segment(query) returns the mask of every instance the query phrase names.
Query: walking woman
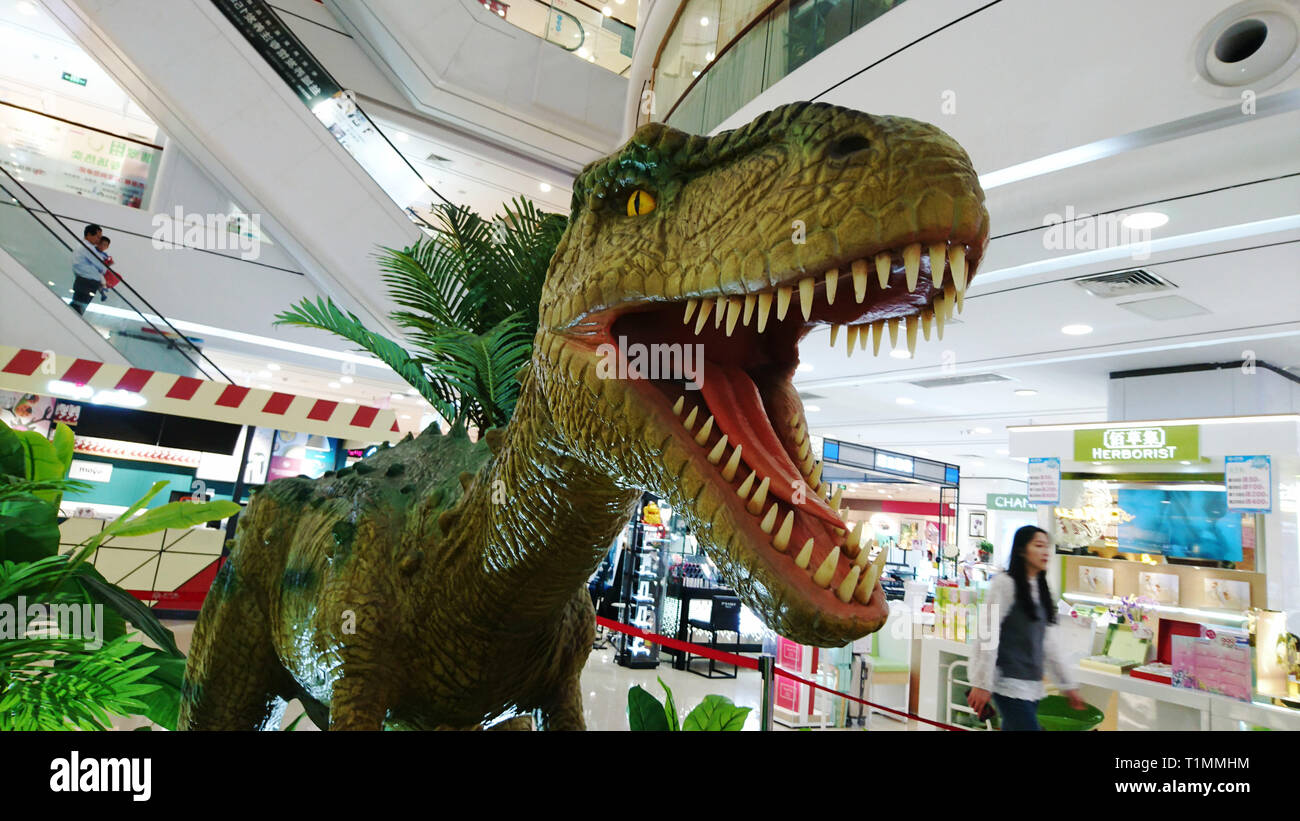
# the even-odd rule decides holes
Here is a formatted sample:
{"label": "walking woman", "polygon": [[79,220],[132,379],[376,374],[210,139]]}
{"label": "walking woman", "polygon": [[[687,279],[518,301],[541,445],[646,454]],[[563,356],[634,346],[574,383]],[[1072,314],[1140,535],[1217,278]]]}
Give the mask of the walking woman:
{"label": "walking woman", "polygon": [[1015,532],[1008,570],[990,580],[984,604],[992,615],[990,626],[992,635],[981,641],[972,660],[971,671],[972,688],[967,697],[968,705],[978,714],[983,712],[991,697],[1002,719],[1002,730],[1039,730],[1037,706],[1044,693],[1043,677],[1045,665],[1075,710],[1085,707],[1056,640],[1056,603],[1047,584],[1046,571],[1052,550],[1048,535],[1043,529],[1026,525]]}

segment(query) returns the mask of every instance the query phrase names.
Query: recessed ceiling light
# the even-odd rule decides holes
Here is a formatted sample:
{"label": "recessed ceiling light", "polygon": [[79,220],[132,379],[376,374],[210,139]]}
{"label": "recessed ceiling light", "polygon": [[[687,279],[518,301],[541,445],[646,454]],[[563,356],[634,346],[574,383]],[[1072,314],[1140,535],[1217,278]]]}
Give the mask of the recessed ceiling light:
{"label": "recessed ceiling light", "polygon": [[915,404],[915,400],[911,398],[907,397],[898,397],[896,400],[897,404],[904,405],[911,405]]}
{"label": "recessed ceiling light", "polygon": [[263,370],[256,373],[257,378],[265,380],[272,378],[271,370]]}
{"label": "recessed ceiling light", "polygon": [[406,398],[406,395],[402,393],[391,393],[391,399],[396,400],[402,400]]}
{"label": "recessed ceiling light", "polygon": [[272,387],[268,384],[259,384],[257,387],[262,390],[272,390]]}
{"label": "recessed ceiling light", "polygon": [[342,400],[344,403],[351,404],[355,404],[356,402],[357,401],[353,398],[349,397]]}
{"label": "recessed ceiling light", "polygon": [[706,62],[710,62],[714,60],[716,55],[713,51],[706,52]]}
{"label": "recessed ceiling light", "polygon": [[409,136],[405,132],[399,131],[394,131],[393,134],[393,138],[396,142],[403,143],[407,142],[409,140]]}
{"label": "recessed ceiling light", "polygon": [[1061,327],[1061,332],[1068,335],[1085,335],[1090,333],[1094,330],[1091,326],[1084,324],[1072,324]]}
{"label": "recessed ceiling light", "polygon": [[602,14],[607,17],[612,16],[613,12],[611,7],[605,5],[602,9]]}
{"label": "recessed ceiling light", "polygon": [[1131,214],[1124,217],[1121,222],[1122,227],[1132,230],[1148,230],[1161,227],[1169,222],[1169,217],[1161,212],[1150,211]]}
{"label": "recessed ceiling light", "polygon": [[890,352],[890,357],[898,359],[909,359],[913,357],[907,349],[895,349]]}
{"label": "recessed ceiling light", "polygon": [[1021,388],[1014,391],[1015,395],[1020,396],[1030,396],[1037,395],[1038,391],[1034,389]]}
{"label": "recessed ceiling light", "polygon": [[406,394],[410,396],[416,396],[420,393],[414,388],[408,388]]}
{"label": "recessed ceiling light", "polygon": [[21,2],[17,3],[17,9],[24,14],[31,15],[36,15],[37,11],[34,5],[26,0],[21,0]]}
{"label": "recessed ceiling light", "polygon": [[577,51],[577,55],[581,58],[587,58],[590,52],[585,47],[580,47]]}
{"label": "recessed ceiling light", "polygon": [[550,192],[552,190],[552,186],[548,183],[544,182],[540,182],[539,187],[540,191],[544,193]]}
{"label": "recessed ceiling light", "polygon": [[709,19],[706,15],[700,18],[700,25],[707,27],[709,24]]}
{"label": "recessed ceiling light", "polygon": [[351,384],[355,380],[350,376],[343,376],[338,380],[344,384]]}
{"label": "recessed ceiling light", "polygon": [[991,434],[992,432],[991,428],[981,426],[973,429],[974,433],[982,435]]}
{"label": "recessed ceiling light", "polygon": [[267,363],[266,369],[272,371],[279,371],[282,367],[278,364],[274,363]]}
{"label": "recessed ceiling light", "polygon": [[342,385],[336,381],[332,381],[327,384],[332,389],[339,389]]}
{"label": "recessed ceiling light", "polygon": [[820,407],[816,405],[805,405],[804,409],[806,413],[811,413],[820,412]]}
{"label": "recessed ceiling light", "polygon": [[798,365],[797,371],[802,372],[810,372],[814,370],[814,366],[810,363],[805,362]]}
{"label": "recessed ceiling light", "polygon": [[402,414],[400,418],[405,419],[410,419],[412,415],[408,414]]}

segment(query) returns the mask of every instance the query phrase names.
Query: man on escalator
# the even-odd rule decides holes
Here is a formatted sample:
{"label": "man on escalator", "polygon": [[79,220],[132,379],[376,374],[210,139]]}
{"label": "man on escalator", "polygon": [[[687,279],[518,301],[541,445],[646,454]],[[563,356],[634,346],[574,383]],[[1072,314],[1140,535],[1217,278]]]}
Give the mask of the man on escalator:
{"label": "man on escalator", "polygon": [[102,228],[96,224],[88,224],[83,230],[84,243],[74,251],[73,262],[74,283],[71,304],[72,309],[82,315],[88,303],[93,300],[96,293],[103,285],[106,268],[102,258],[96,247],[102,235]]}

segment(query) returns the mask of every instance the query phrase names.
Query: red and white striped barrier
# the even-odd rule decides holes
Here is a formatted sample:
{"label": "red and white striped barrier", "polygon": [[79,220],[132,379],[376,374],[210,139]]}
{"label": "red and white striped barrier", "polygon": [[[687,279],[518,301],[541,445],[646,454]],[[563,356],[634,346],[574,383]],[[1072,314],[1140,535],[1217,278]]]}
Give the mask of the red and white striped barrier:
{"label": "red and white striped barrier", "polygon": [[0,389],[18,391],[76,401],[89,401],[74,388],[85,388],[143,399],[143,404],[120,403],[150,411],[223,422],[368,441],[398,441],[401,437],[393,410],[239,386],[80,358],[59,356],[49,352],[0,345]]}

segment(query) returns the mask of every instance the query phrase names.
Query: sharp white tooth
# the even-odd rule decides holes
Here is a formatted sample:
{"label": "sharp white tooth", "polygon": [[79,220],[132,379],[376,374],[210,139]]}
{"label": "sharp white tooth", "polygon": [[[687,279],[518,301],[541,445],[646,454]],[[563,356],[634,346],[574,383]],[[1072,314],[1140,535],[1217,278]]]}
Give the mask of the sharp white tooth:
{"label": "sharp white tooth", "polygon": [[930,340],[933,321],[933,310],[927,309],[921,314],[921,325],[923,336],[926,341]]}
{"label": "sharp white tooth", "polygon": [[792,286],[780,286],[777,290],[777,306],[776,317],[778,321],[784,320],[790,304],[793,292]]}
{"label": "sharp white tooth", "polygon": [[851,270],[854,286],[854,295],[856,303],[862,303],[865,298],[867,285],[868,265],[865,259],[854,260],[851,264]]}
{"label": "sharp white tooth", "polygon": [[849,603],[855,591],[859,578],[861,568],[857,566],[853,566],[836,591],[837,598],[844,603]]}
{"label": "sharp white tooth", "polygon": [[799,446],[798,454],[798,458],[802,460],[806,459],[810,452],[810,441],[805,439]]}
{"label": "sharp white tooth", "polygon": [[756,471],[751,471],[750,475],[747,477],[737,491],[737,495],[742,499],[747,500],[753,487],[756,475]]}
{"label": "sharp white tooth", "polygon": [[762,512],[770,483],[769,477],[764,477],[747,505],[747,510],[756,516]]}
{"label": "sharp white tooth", "polygon": [[779,529],[773,539],[773,545],[778,551],[785,552],[789,545],[789,539],[791,534],[794,515],[794,511],[790,510],[786,515]]}
{"label": "sharp white tooth", "polygon": [[859,520],[847,537],[846,544],[850,549],[856,550],[861,544],[863,531],[865,522]]}
{"label": "sharp white tooth", "polygon": [[891,348],[897,348],[898,344],[899,318],[888,320],[888,324]]}
{"label": "sharp white tooth", "polygon": [[967,282],[966,257],[965,247],[959,246],[954,246],[949,250],[948,257],[953,273],[953,278],[956,288],[959,293],[965,290]]}
{"label": "sharp white tooth", "polygon": [[793,427],[799,424],[801,420],[800,412],[794,412],[789,419],[789,425]]}
{"label": "sharp white tooth", "polygon": [[744,297],[743,312],[741,321],[744,326],[748,326],[751,320],[757,299],[756,295],[749,294]]}
{"label": "sharp white tooth", "polygon": [[856,325],[849,325],[847,328],[847,355],[851,356],[854,350],[857,346],[857,341],[860,331],[860,326]]}
{"label": "sharp white tooth", "polygon": [[739,319],[742,307],[742,301],[738,298],[730,298],[727,304],[726,331],[727,337],[731,335]]}
{"label": "sharp white tooth", "polygon": [[870,335],[870,327],[866,325],[861,325],[859,328],[859,348],[862,350],[866,350]]}
{"label": "sharp white tooth", "polygon": [[708,455],[708,459],[711,464],[717,465],[721,460],[729,438],[724,434],[718,441]]}
{"label": "sharp white tooth", "polygon": [[876,321],[871,327],[873,355],[878,356],[884,331],[883,330],[884,321]]}
{"label": "sharp white tooth", "polygon": [[819,460],[816,463],[813,471],[809,477],[809,484],[814,485],[819,485],[821,481],[823,462]]}
{"label": "sharp white tooth", "polygon": [[891,254],[883,252],[876,255],[875,260],[875,266],[879,285],[882,290],[889,288],[889,281],[891,270]]}
{"label": "sharp white tooth", "polygon": [[920,258],[922,249],[920,243],[912,243],[905,247],[903,251],[903,258],[907,284],[909,292],[914,292],[919,276]]}
{"label": "sharp white tooth", "polygon": [[947,243],[932,243],[929,248],[929,257],[931,269],[931,280],[933,289],[937,289],[941,287],[944,279],[945,268],[947,253]]}
{"label": "sharp white tooth", "polygon": [[839,331],[841,326],[833,323],[830,327],[830,346],[834,348]]}
{"label": "sharp white tooth", "polygon": [[943,297],[935,303],[934,313],[936,328],[937,339],[942,340],[943,336],[946,311],[943,302]]}
{"label": "sharp white tooth", "polygon": [[683,422],[685,429],[689,432],[691,432],[694,426],[698,413],[698,407],[693,407],[692,409]]}
{"label": "sharp white tooth", "polygon": [[817,495],[823,498],[827,498],[831,488],[830,484],[827,482],[819,482],[816,486],[816,491]]}
{"label": "sharp white tooth", "polygon": [[836,568],[840,553],[839,546],[832,548],[832,549],[813,575],[813,581],[817,586],[825,588],[829,586]]}
{"label": "sharp white tooth", "polygon": [[680,417],[684,406],[684,396],[681,396],[672,407],[673,412],[676,417]]}
{"label": "sharp white tooth", "polygon": [[694,330],[697,336],[702,330],[709,314],[713,308],[714,302],[706,299],[701,301]]}
{"label": "sharp white tooth", "polygon": [[917,342],[917,333],[920,322],[919,316],[914,314],[906,318],[906,336],[909,353],[914,356]]}
{"label": "sharp white tooth", "polygon": [[735,448],[731,457],[721,471],[722,476],[726,482],[733,481],[740,463],[742,450],[742,445],[738,444]]}
{"label": "sharp white tooth", "polygon": [[699,431],[695,436],[695,440],[698,445],[703,446],[707,441],[712,430],[714,418],[711,414],[701,427]]}
{"label": "sharp white tooth", "polygon": [[811,471],[815,461],[815,459],[811,451],[810,451],[801,464],[801,474],[806,475]]}
{"label": "sharp white tooth", "polygon": [[718,296],[715,301],[714,316],[715,328],[721,327],[726,317],[727,298],[724,296]]}
{"label": "sharp white tooth", "polygon": [[812,277],[806,277],[799,281],[800,306],[805,322],[810,318],[810,314],[813,306],[815,284]]}
{"label": "sharp white tooth", "polygon": [[812,554],[813,544],[813,539],[809,538],[805,543],[795,559],[796,566],[802,569],[806,569],[810,562]]}
{"label": "sharp white tooth", "polygon": [[758,295],[757,302],[757,329],[760,333],[764,331],[770,310],[772,306],[773,296],[769,290]]}
{"label": "sharp white tooth", "polygon": [[683,324],[688,324],[698,305],[699,300],[692,298],[687,301],[685,309]]}
{"label": "sharp white tooth", "polygon": [[956,298],[956,292],[954,286],[947,286],[944,291],[944,304],[946,311],[946,319],[950,320],[953,318]]}
{"label": "sharp white tooth", "polygon": [[960,314],[963,310],[964,292],[961,290],[957,290],[955,296],[956,313]]}
{"label": "sharp white tooth", "polygon": [[862,603],[868,603],[883,569],[888,554],[887,550],[881,549],[872,563],[868,572],[864,574],[855,592],[855,597]]}
{"label": "sharp white tooth", "polygon": [[826,272],[825,277],[825,289],[828,305],[833,305],[837,287],[839,274],[838,269],[833,268]]}
{"label": "sharp white tooth", "polygon": [[802,423],[793,428],[795,445],[802,444],[805,437],[805,432]]}
{"label": "sharp white tooth", "polygon": [[832,509],[839,509],[842,505],[843,488],[837,488],[829,503]]}
{"label": "sharp white tooth", "polygon": [[764,534],[771,534],[775,524],[779,506],[778,504],[774,502],[760,523],[760,528]]}
{"label": "sharp white tooth", "polygon": [[853,561],[856,566],[866,566],[870,559],[871,543],[867,543],[860,546],[857,554]]}

